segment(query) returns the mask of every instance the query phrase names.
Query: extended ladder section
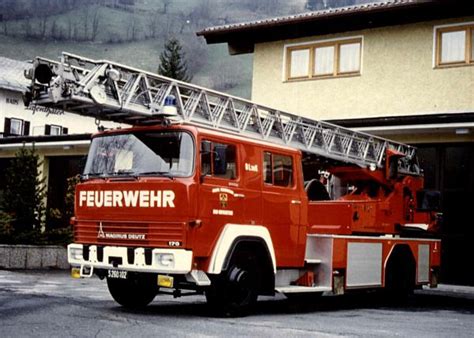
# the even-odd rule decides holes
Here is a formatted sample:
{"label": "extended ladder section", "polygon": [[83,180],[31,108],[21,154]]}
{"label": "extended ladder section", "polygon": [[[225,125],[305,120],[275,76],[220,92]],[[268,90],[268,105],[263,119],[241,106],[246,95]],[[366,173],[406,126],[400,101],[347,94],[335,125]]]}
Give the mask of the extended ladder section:
{"label": "extended ladder section", "polygon": [[169,121],[176,123],[182,122],[232,133],[255,139],[288,146],[325,157],[358,165],[364,167],[383,168],[387,150],[398,152],[402,157],[399,163],[399,172],[416,175],[420,174],[414,147],[337,126],[326,122],[313,120],[257,104],[247,100],[116,63],[104,60],[93,60],[64,52],[60,62],[39,58],[34,60],[32,69],[26,71],[25,76],[32,79],[31,96],[33,104],[63,109],[67,111],[104,120],[135,125],[158,123]]}

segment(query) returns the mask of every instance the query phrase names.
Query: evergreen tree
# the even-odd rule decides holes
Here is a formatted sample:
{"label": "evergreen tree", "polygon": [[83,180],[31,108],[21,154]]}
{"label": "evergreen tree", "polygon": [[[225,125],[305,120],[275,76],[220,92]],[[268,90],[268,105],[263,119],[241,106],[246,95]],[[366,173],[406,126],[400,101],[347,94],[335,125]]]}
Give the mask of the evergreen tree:
{"label": "evergreen tree", "polygon": [[158,70],[158,74],[179,80],[187,82],[191,81],[192,77],[188,72],[185,58],[185,54],[183,50],[181,45],[177,39],[171,38],[165,43],[164,50],[160,55],[160,64]]}
{"label": "evergreen tree", "polygon": [[305,8],[312,11],[321,10],[326,8],[326,5],[324,0],[307,0],[306,3]]}
{"label": "evergreen tree", "polygon": [[27,149],[23,146],[16,154],[9,167],[7,168],[5,178],[5,188],[0,209],[11,217],[11,223],[14,233],[19,234],[25,234],[33,231],[39,233],[41,229],[41,225],[45,214],[45,204],[44,206],[45,190],[44,179],[39,179],[39,168],[41,163],[35,149]]}

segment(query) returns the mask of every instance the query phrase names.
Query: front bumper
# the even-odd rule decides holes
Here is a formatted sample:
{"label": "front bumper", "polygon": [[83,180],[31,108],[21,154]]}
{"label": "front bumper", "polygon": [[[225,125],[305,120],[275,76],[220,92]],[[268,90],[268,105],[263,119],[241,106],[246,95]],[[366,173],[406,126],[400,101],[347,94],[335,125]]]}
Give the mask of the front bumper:
{"label": "front bumper", "polygon": [[[193,255],[192,251],[181,249],[151,249],[151,259],[145,259],[145,248],[140,247],[131,249],[126,247],[105,246],[99,248],[95,245],[70,244],[68,247],[68,261],[71,266],[76,267],[96,269],[117,269],[130,271],[156,273],[173,274],[186,274],[192,271],[192,259]],[[86,255],[84,251],[85,247],[89,251]],[[100,254],[97,253],[100,249]]]}

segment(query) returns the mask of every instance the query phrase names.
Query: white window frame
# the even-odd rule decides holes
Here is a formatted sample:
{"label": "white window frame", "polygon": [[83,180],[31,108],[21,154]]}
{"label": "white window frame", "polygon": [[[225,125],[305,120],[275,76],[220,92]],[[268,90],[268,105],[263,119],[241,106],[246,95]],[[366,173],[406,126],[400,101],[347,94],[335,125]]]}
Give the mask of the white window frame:
{"label": "white window frame", "polygon": [[[14,118],[10,118],[10,126],[9,135],[16,136],[22,136],[24,133],[24,128],[25,124],[23,120],[22,119]],[[19,123],[19,127],[20,131],[18,134],[13,132],[13,126],[14,122],[17,123]]]}
{"label": "white window frame", "polygon": [[[61,126],[57,125],[50,125],[50,133],[49,135],[57,136],[58,135],[62,135],[62,132],[63,128]],[[59,132],[56,134],[53,133],[53,129],[57,130]]]}
{"label": "white window frame", "polygon": [[[291,82],[311,80],[324,79],[335,79],[343,77],[360,76],[363,74],[363,65],[364,35],[357,35],[355,36],[351,36],[335,38],[318,40],[314,40],[305,42],[296,43],[284,44],[283,48],[283,52],[282,77],[282,82]],[[287,67],[288,63],[289,49],[292,49],[300,47],[303,48],[306,46],[316,45],[330,43],[349,41],[350,40],[360,40],[360,60],[359,71],[356,73],[341,74],[336,76],[332,75],[328,76],[311,76],[303,78],[298,78],[294,79],[288,78],[289,70]],[[309,71],[313,72],[313,68]]]}
{"label": "white window frame", "polygon": [[433,69],[439,69],[455,67],[472,66],[474,65],[474,55],[471,55],[471,60],[464,60],[464,62],[450,63],[442,64],[438,60],[438,53],[441,51],[439,45],[442,41],[438,41],[438,32],[441,30],[454,28],[458,27],[460,28],[470,26],[472,30],[474,27],[474,21],[469,22],[462,22],[451,24],[437,25],[433,27],[433,44],[432,65]]}

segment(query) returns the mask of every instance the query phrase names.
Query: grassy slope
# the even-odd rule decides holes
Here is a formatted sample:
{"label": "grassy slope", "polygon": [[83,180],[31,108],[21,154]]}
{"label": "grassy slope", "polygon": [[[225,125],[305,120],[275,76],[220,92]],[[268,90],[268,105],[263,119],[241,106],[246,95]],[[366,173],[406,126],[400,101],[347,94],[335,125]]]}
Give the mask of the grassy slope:
{"label": "grassy slope", "polygon": [[[159,13],[162,8],[161,0],[144,0],[136,2],[137,13],[133,14],[120,10],[97,6],[89,7],[89,16],[98,10],[101,18],[99,33],[95,42],[48,41],[32,40],[26,40],[22,37],[4,36],[0,28],[0,55],[21,60],[26,60],[38,55],[51,58],[57,58],[63,50],[92,58],[112,60],[150,71],[156,71],[159,63],[159,56],[165,42],[164,34],[160,37],[132,42],[112,43],[107,41],[124,39],[127,35],[127,30],[133,20],[138,21],[142,27],[142,36],[145,30],[150,13],[157,13],[160,20],[160,28],[170,25],[175,25],[170,29],[175,32],[179,29],[180,25],[178,13],[188,14],[198,6],[207,1],[211,4],[210,8],[215,18],[225,18],[233,22],[246,21],[276,15],[282,15],[292,12],[303,10],[305,0],[294,0],[287,2],[280,0],[279,12],[271,14],[266,11],[255,12],[245,8],[240,0],[172,0],[169,9],[170,15],[163,15]],[[213,88],[219,88],[234,95],[250,98],[252,71],[252,55],[229,56],[226,44],[216,45],[205,45],[204,40],[195,36],[195,31],[200,30],[203,22],[195,25],[191,24],[184,34],[177,34],[178,38],[182,41],[188,58],[195,58],[199,61],[193,78],[193,82],[200,85]],[[49,17],[48,27],[51,27],[53,21],[66,32],[69,22],[80,22],[86,11],[82,9],[77,9],[63,14]],[[10,32],[23,32],[25,24],[24,20],[11,23]],[[31,25],[33,29],[38,26],[38,21],[31,20]],[[369,2],[374,0],[359,0],[359,2]]]}
{"label": "grassy slope", "polygon": [[[56,59],[63,50],[92,58],[107,59],[155,72],[159,63],[159,55],[165,42],[165,38],[147,39],[134,42],[112,43],[108,42],[112,36],[126,37],[126,29],[133,17],[142,22],[142,26],[146,26],[146,13],[131,14],[123,11],[101,7],[90,9],[100,11],[101,18],[100,31],[96,42],[51,41],[29,40],[19,37],[0,35],[0,55],[14,59],[27,60],[37,56],[41,56]],[[210,45],[202,47],[204,52],[202,65],[194,75],[193,82],[205,86],[213,86],[212,78],[224,76],[222,74],[229,73],[231,77],[237,77],[238,81],[237,86],[225,90],[232,94],[246,97],[250,97],[251,69],[252,57],[248,55],[232,57],[228,55],[226,45]],[[49,18],[49,26],[53,21],[65,31],[69,20],[75,20],[84,15],[84,10],[75,10],[64,14],[55,16]],[[195,38],[194,45],[205,44],[190,30],[180,37],[184,42]],[[9,31],[23,31],[25,23],[21,20],[12,24]],[[39,25],[37,21],[32,20],[31,25],[33,29]],[[192,48],[187,50],[187,56],[192,58]],[[184,5],[190,6],[190,2],[182,1]],[[181,5],[173,2],[173,6]],[[156,2],[147,0],[151,3]]]}

